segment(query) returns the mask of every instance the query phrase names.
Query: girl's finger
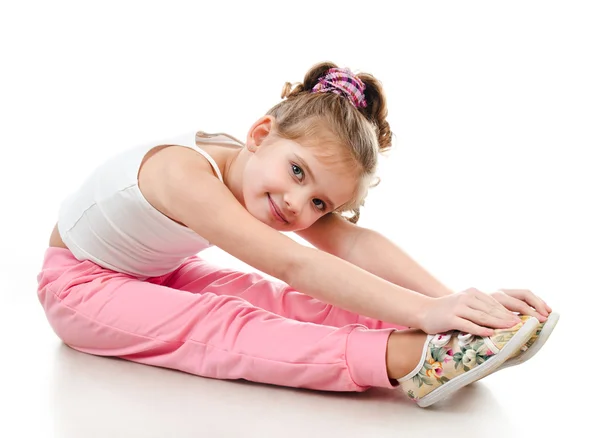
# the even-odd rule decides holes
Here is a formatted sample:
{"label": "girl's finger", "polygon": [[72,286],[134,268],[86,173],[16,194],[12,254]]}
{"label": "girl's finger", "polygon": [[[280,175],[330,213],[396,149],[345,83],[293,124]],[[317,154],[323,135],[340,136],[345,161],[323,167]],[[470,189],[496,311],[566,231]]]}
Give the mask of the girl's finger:
{"label": "girl's finger", "polygon": [[523,301],[508,295],[505,295],[502,299],[503,304],[508,308],[519,313],[523,315],[528,315],[536,318],[541,322],[545,322],[547,319],[547,317],[541,314],[527,304]]}
{"label": "girl's finger", "polygon": [[520,322],[520,319],[495,298],[482,292],[475,296],[476,300],[473,300],[470,307],[505,321],[506,327],[510,327],[515,324]]}
{"label": "girl's finger", "polygon": [[456,325],[456,329],[464,333],[468,333],[479,336],[486,337],[494,335],[494,330],[489,328],[480,326],[466,319],[458,318]]}
{"label": "girl's finger", "polygon": [[530,291],[526,291],[524,298],[524,302],[525,301],[538,312],[546,317],[549,315],[546,309],[546,306],[543,300],[534,294]]}
{"label": "girl's finger", "polygon": [[502,291],[509,296],[520,299],[520,300],[524,301],[536,310],[540,314],[547,317],[549,313],[547,309],[547,306],[543,300],[534,294],[531,290],[515,289],[503,289]]}
{"label": "girl's finger", "polygon": [[512,317],[511,312],[507,309],[495,298],[488,294],[478,290],[475,290],[473,296],[482,302],[490,308],[494,310],[499,314],[505,314],[505,317]]}
{"label": "girl's finger", "polygon": [[503,329],[512,327],[518,323],[521,319],[517,319],[517,323],[513,318],[506,319],[503,314],[500,316],[489,313],[484,310],[480,310],[470,307],[466,307],[457,312],[457,316],[481,326],[496,329]]}

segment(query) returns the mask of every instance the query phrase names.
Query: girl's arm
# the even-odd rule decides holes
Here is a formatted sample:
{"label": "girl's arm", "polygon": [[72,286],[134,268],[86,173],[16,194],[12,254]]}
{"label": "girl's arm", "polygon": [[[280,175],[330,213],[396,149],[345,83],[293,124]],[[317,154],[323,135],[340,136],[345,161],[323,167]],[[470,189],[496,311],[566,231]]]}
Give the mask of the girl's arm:
{"label": "girl's arm", "polygon": [[253,267],[285,282],[295,289],[323,301],[356,313],[394,324],[418,328],[429,333],[437,333],[454,329],[487,337],[493,333],[490,328],[507,328],[515,324],[514,316],[490,296],[474,289],[435,299],[396,285],[326,252],[305,246],[274,230],[248,213],[224,184],[213,175],[210,164],[192,149],[174,147],[166,149],[156,173],[160,178],[150,178],[148,192],[163,213],[188,227],[233,256]]}
{"label": "girl's arm", "polygon": [[439,297],[452,294],[452,290],[444,285],[415,261],[399,247],[382,235],[372,230],[360,227],[349,222],[336,214],[328,214],[307,229],[296,233],[319,249],[324,250],[395,284],[431,297]]}
{"label": "girl's arm", "polygon": [[262,223],[247,212],[225,185],[214,176],[208,162],[196,152],[186,148],[173,147],[165,150],[161,159],[161,166],[154,173],[161,176],[160,184],[156,178],[149,180],[145,188],[152,204],[168,216],[193,230],[213,244],[235,257],[253,267],[285,282],[294,288],[318,299],[353,312],[395,324],[413,327],[421,327],[421,318],[430,299],[410,290],[395,285],[325,252],[303,245]]}
{"label": "girl's arm", "polygon": [[[326,216],[307,229],[297,233],[316,247],[335,255],[393,283],[432,297],[442,297],[455,293],[440,282],[393,243],[380,234],[371,230],[354,225],[334,213]],[[553,311],[542,299],[529,290],[525,289],[502,289],[489,294],[509,310],[537,318],[541,322],[546,321],[548,314]]]}

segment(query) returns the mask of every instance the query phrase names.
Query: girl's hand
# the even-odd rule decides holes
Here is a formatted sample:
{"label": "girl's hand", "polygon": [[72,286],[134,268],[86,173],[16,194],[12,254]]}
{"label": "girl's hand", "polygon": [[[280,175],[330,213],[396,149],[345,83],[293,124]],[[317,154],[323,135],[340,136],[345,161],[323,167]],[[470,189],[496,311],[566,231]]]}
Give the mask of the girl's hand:
{"label": "girl's hand", "polygon": [[451,330],[456,330],[481,336],[492,336],[495,328],[509,328],[521,322],[520,318],[505,307],[490,294],[482,292],[472,287],[464,291],[429,300],[423,309],[419,318],[420,322],[420,329],[430,334],[442,333]]}
{"label": "girl's hand", "polygon": [[533,316],[541,322],[546,322],[548,314],[552,312],[552,310],[544,301],[529,290],[515,289],[501,289],[490,294],[493,297],[505,307],[510,310],[525,315]]}

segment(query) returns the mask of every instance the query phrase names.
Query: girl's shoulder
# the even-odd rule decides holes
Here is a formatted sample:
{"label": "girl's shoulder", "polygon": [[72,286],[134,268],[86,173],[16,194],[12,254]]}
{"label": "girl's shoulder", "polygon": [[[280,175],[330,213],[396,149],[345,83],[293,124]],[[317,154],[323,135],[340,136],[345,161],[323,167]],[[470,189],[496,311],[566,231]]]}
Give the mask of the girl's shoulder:
{"label": "girl's shoulder", "polygon": [[197,130],[193,135],[188,134],[156,146],[149,150],[142,159],[138,173],[138,180],[143,193],[147,191],[149,195],[166,183],[172,184],[174,181],[167,181],[166,177],[170,174],[170,170],[175,169],[180,179],[184,179],[186,172],[200,172],[217,177],[222,183],[225,164],[231,153],[237,151],[244,146],[242,142],[229,134],[221,133],[212,134]]}
{"label": "girl's shoulder", "polygon": [[184,184],[189,180],[192,172],[197,176],[200,172],[208,177],[221,177],[216,175],[214,166],[205,156],[190,148],[177,145],[161,145],[150,150],[143,159],[138,172],[138,184],[140,191],[146,200],[156,209],[166,216],[181,224],[178,220],[171,215],[166,201],[168,197],[172,196],[172,192],[177,190],[177,184]]}

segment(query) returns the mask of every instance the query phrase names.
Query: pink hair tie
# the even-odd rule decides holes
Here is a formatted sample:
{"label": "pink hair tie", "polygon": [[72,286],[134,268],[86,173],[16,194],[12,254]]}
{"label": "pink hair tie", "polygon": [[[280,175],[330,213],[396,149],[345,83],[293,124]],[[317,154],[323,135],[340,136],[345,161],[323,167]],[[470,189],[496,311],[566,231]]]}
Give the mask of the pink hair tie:
{"label": "pink hair tie", "polygon": [[324,76],[320,77],[318,83],[313,87],[312,92],[331,92],[336,94],[345,96],[350,99],[351,103],[358,108],[365,108],[367,104],[364,92],[366,86],[362,81],[347,68],[342,69],[338,68],[330,68]]}

